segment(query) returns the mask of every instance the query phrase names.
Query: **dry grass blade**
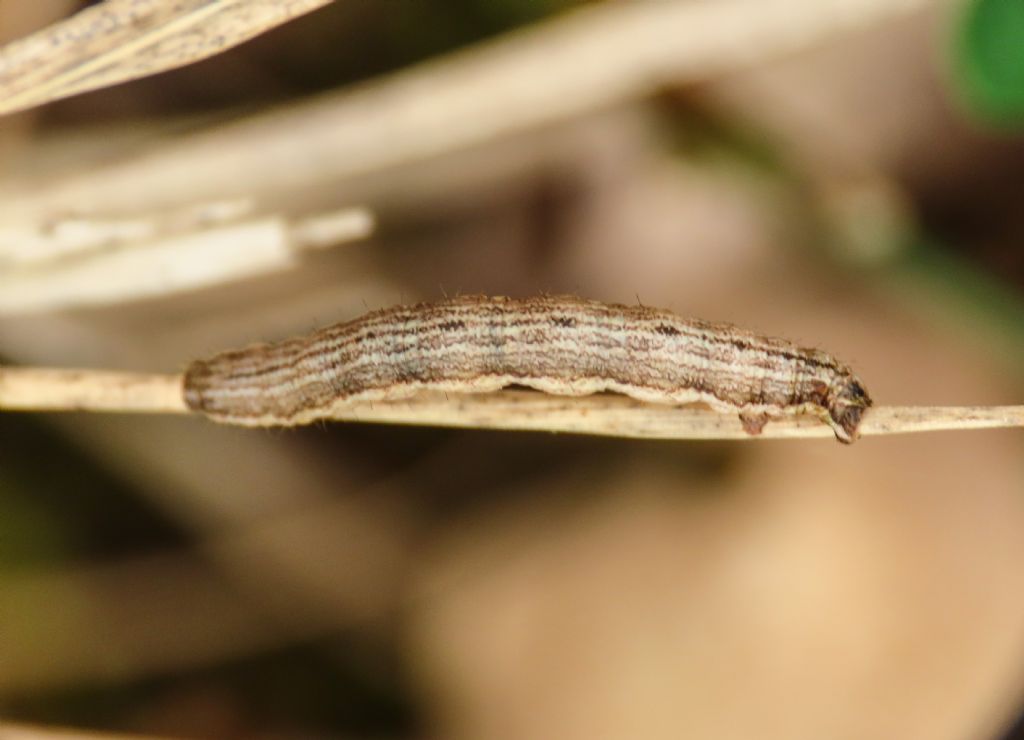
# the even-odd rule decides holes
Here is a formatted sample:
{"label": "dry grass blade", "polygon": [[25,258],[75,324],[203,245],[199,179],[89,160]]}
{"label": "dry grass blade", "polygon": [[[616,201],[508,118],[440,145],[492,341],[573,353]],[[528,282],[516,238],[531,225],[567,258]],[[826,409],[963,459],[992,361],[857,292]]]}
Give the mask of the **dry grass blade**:
{"label": "dry grass blade", "polygon": [[[345,181],[470,148],[482,143],[579,116],[649,94],[661,86],[701,81],[720,73],[826,41],[843,31],[905,16],[935,0],[831,0],[813,4],[802,0],[717,0],[713,2],[637,2],[597,4],[473,48],[363,85],[157,146],[149,153],[100,168],[74,172],[31,190],[25,188],[22,176],[1,181],[0,253],[12,250],[27,227],[45,238],[45,224],[67,213],[105,214],[113,203],[125,212],[144,213],[180,206],[186,201],[213,201],[250,196],[266,202],[292,202],[302,193],[327,186],[339,191]],[[22,227],[10,234],[8,224]]]}
{"label": "dry grass blade", "polygon": [[[569,398],[528,391],[507,390],[489,394],[423,393],[407,400],[380,403],[357,403],[336,411],[331,419],[341,421],[488,429],[559,432],[630,438],[669,439],[749,439],[833,437],[832,429],[812,416],[794,416],[770,422],[758,437],[750,437],[736,415],[699,408],[646,404],[616,394]],[[182,378],[178,375],[150,375],[105,371],[34,368],[0,368],[0,410],[188,413],[181,394]],[[892,407],[875,407],[865,416],[859,431],[864,436],[930,431],[1024,427],[1024,406],[962,407]]]}
{"label": "dry grass blade", "polygon": [[89,305],[109,305],[124,301],[158,297],[272,273],[294,267],[302,251],[327,247],[364,238],[370,234],[374,224],[372,215],[363,208],[348,208],[295,219],[274,215],[181,233],[84,255],[75,255],[76,259],[56,259],[0,271],[0,316]]}
{"label": "dry grass blade", "polygon": [[0,113],[8,113],[44,104],[51,101],[189,64],[221,52],[327,3],[331,0],[108,0],[0,49]]}
{"label": "dry grass blade", "polygon": [[[745,430],[737,414],[718,412],[702,408],[647,404],[621,396],[603,395],[578,398],[551,396],[529,391],[508,390],[492,394],[459,396],[439,394],[425,394],[406,401],[359,405],[336,412],[335,420],[487,429],[558,432],[627,438],[744,440],[792,438],[835,438],[833,430],[814,416],[791,416],[768,423],[760,435],[753,437]],[[1024,426],[1024,407],[875,407],[865,416],[860,428],[862,437],[912,432],[1013,427]]]}
{"label": "dry grass blade", "polygon": [[1,368],[0,373],[0,409],[17,410],[79,410],[129,412],[172,413],[185,411],[181,393],[181,377],[173,375],[145,374],[105,371],[38,368]]}

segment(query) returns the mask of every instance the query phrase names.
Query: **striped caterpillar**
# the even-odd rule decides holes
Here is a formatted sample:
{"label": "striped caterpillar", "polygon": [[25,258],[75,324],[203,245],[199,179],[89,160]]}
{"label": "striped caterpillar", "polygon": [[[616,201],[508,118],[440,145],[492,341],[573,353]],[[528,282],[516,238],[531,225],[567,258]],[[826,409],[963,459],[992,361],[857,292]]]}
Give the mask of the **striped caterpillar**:
{"label": "striped caterpillar", "polygon": [[681,318],[668,311],[641,306],[611,305],[570,296],[545,296],[521,299],[464,295],[438,302],[386,308],[302,337],[225,352],[191,364],[185,372],[184,393],[188,407],[219,421],[253,426],[305,424],[331,415],[332,409],[357,401],[384,401],[405,398],[422,389],[458,392],[489,392],[514,384],[553,394],[576,396],[611,390],[645,402],[677,404],[703,402],[720,411],[737,411],[747,433],[757,435],[769,420],[788,414],[814,414],[830,425],[839,441],[851,444],[857,437],[861,416],[872,403],[860,381],[847,366],[822,351],[800,348],[785,340],[765,337],[728,325]]}

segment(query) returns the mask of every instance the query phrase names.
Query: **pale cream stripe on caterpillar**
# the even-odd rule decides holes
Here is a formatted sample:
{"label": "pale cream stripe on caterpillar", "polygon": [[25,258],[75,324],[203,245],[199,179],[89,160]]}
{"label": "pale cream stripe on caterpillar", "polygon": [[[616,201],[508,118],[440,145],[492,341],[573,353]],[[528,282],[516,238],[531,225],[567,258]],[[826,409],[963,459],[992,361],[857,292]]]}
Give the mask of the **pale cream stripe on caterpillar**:
{"label": "pale cream stripe on caterpillar", "polygon": [[848,367],[822,351],[800,348],[785,340],[760,336],[730,325],[681,318],[668,311],[641,306],[611,305],[570,296],[543,296],[524,299],[464,295],[439,302],[389,308],[297,338],[230,351],[191,364],[185,373],[184,390],[186,405],[219,421],[254,426],[305,424],[331,415],[332,409],[355,402],[398,400],[423,389],[457,392],[489,392],[514,384],[553,394],[575,396],[610,390],[647,402],[679,404],[703,401],[716,410],[738,412],[749,434],[758,434],[765,423],[786,414],[811,413],[824,419],[843,443],[855,441],[862,414],[872,403],[859,380]]}

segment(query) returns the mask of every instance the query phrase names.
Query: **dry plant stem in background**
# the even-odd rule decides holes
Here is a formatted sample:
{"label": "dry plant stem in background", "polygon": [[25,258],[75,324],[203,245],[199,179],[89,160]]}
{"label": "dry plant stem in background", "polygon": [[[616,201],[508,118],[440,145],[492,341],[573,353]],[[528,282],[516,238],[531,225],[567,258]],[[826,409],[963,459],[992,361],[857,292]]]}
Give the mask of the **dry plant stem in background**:
{"label": "dry plant stem in background", "polygon": [[191,203],[251,196],[263,202],[288,203],[326,185],[337,189],[348,179],[466,149],[483,142],[558,122],[647,95],[665,85],[695,82],[767,58],[798,50],[847,30],[902,16],[929,4],[929,0],[717,0],[713,2],[638,2],[597,4],[466,51],[373,82],[156,146],[143,155],[100,168],[90,167],[26,190],[21,175],[0,184],[5,193],[0,206],[0,257],[24,242],[26,228],[45,240],[46,226],[69,214],[104,215],[114,204],[123,213],[147,213]]}
{"label": "dry plant stem in background", "polygon": [[[484,395],[425,393],[408,399],[383,403],[357,403],[333,410],[331,420],[488,429],[546,431],[633,438],[674,439],[753,439],[735,414],[724,414],[706,409],[647,404],[620,396],[608,395],[568,398],[527,391],[506,390]],[[0,368],[0,410],[45,412],[68,411],[187,413],[180,375],[136,374],[94,370],[65,370],[38,368]],[[992,407],[875,407],[867,411],[859,428],[862,436],[929,431],[1024,427],[1024,406],[996,406]],[[784,417],[767,424],[758,438],[823,438],[833,436],[833,430],[813,416]]]}
{"label": "dry plant stem in background", "polygon": [[107,0],[0,49],[0,115],[193,63],[224,51],[331,1],[325,0]]}
{"label": "dry plant stem in background", "polygon": [[[372,232],[374,221],[370,212],[360,208],[348,208],[296,219],[273,214],[257,220],[245,220],[199,229],[188,229],[174,235],[150,240],[140,239],[129,249],[101,249],[69,259],[33,260],[0,271],[0,316],[91,305],[109,305],[131,300],[158,297],[280,271],[296,266],[302,252],[334,246],[364,238]],[[95,225],[83,220],[78,225],[78,234]],[[136,222],[136,228],[149,226]]]}

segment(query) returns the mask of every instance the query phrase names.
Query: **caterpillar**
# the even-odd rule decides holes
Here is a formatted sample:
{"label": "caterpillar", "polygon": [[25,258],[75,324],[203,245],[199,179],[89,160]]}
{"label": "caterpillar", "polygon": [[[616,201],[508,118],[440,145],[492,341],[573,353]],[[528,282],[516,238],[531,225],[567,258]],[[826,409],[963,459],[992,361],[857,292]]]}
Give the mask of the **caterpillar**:
{"label": "caterpillar", "polygon": [[298,425],[329,417],[333,408],[356,402],[397,400],[424,390],[481,393],[516,384],[552,394],[576,396],[611,390],[645,402],[675,404],[704,402],[717,411],[738,413],[746,432],[757,436],[767,422],[788,414],[813,414],[829,424],[840,442],[855,442],[863,413],[872,405],[869,395],[849,367],[823,351],[799,347],[783,339],[762,336],[727,324],[682,318],[664,309],[603,303],[571,296],[506,297],[462,296],[436,302],[386,308],[303,336],[226,352],[189,364],[183,380],[186,406],[218,421],[253,426]]}

